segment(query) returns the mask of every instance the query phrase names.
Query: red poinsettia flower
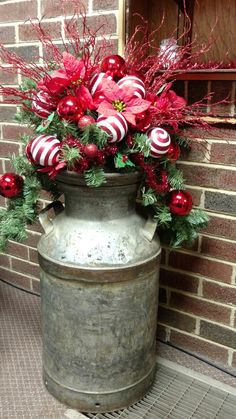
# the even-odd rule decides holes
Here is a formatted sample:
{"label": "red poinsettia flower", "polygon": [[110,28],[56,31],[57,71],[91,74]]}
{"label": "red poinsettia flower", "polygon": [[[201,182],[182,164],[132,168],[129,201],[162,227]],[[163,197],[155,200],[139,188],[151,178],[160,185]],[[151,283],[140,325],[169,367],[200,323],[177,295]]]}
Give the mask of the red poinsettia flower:
{"label": "red poinsettia flower", "polygon": [[38,84],[39,89],[52,95],[57,95],[63,92],[64,89],[70,84],[70,80],[67,76],[64,70],[59,69],[50,74],[51,75],[47,74]]}
{"label": "red poinsettia flower", "polygon": [[143,112],[149,108],[152,103],[148,101],[134,96],[135,88],[131,87],[127,87],[123,88],[119,87],[113,80],[104,79],[102,88],[104,99],[99,105],[97,111],[104,116],[114,116],[120,111],[129,124],[135,125],[136,123],[135,115],[139,114]]}
{"label": "red poinsettia flower", "polygon": [[92,96],[88,89],[82,84],[77,88],[75,93],[77,98],[79,101],[80,105],[84,111],[88,109],[93,110],[95,110],[97,107],[94,103]]}
{"label": "red poinsettia flower", "polygon": [[68,78],[71,82],[81,82],[87,80],[87,78],[91,71],[90,70],[90,66],[85,67],[85,63],[82,59],[78,60],[74,56],[67,52],[63,52],[63,58],[62,62],[65,70],[65,72]]}

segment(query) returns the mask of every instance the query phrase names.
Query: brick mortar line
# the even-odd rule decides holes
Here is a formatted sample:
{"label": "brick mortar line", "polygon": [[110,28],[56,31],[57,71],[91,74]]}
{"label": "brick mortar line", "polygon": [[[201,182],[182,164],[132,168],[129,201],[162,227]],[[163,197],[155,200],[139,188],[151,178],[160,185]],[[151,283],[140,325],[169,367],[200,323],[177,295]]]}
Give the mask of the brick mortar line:
{"label": "brick mortar line", "polygon": [[[220,347],[224,348],[228,350],[230,349],[235,350],[231,347],[226,346],[214,341],[210,340],[209,340],[205,338],[200,335],[195,335],[197,334],[187,332],[181,329],[178,329],[174,327],[168,325],[171,331],[172,330],[183,333],[185,335],[191,337],[196,337],[196,339],[202,340],[208,343],[212,343]],[[161,322],[159,322],[159,324],[165,327],[167,326]]]}
{"label": "brick mortar line", "polygon": [[209,139],[206,141],[212,145],[215,144],[229,145],[228,144],[232,145],[236,145],[236,137],[234,140],[218,139]]}
{"label": "brick mortar line", "polygon": [[[215,262],[217,258],[216,258],[212,256],[200,254],[196,254],[196,252],[194,250],[178,249],[178,253],[181,254],[183,254],[189,256],[195,256],[205,260],[209,260]],[[220,259],[219,261],[224,263],[230,266],[235,266],[235,262],[225,261],[227,260],[222,260]]]}
{"label": "brick mortar line", "polygon": [[[209,168],[222,169],[222,165],[213,163],[198,162],[194,161],[189,162],[189,161],[182,160],[180,161],[179,159],[178,164],[180,164],[188,166],[200,166]],[[236,167],[232,166],[224,165],[224,168],[227,169],[231,170],[236,171]]]}
{"label": "brick mortar line", "polygon": [[[38,280],[40,279],[31,275],[27,274],[17,271],[16,271],[12,269],[10,269],[6,267],[2,267],[0,268],[4,270],[13,273],[11,272],[15,273],[14,272],[25,278],[25,277],[31,280],[34,279],[38,279]],[[4,279],[3,280],[5,279],[0,277],[0,279]]]}
{"label": "brick mortar line", "polygon": [[[12,255],[10,254],[6,255],[8,256],[12,259],[21,261],[26,262],[34,266],[39,266],[38,263],[32,262],[31,260],[27,259],[22,259],[21,257]],[[14,269],[12,268],[12,270],[16,270]]]}
{"label": "brick mortar line", "polygon": [[226,193],[230,195],[231,193],[232,195],[236,194],[236,191],[222,189],[206,187],[204,186],[198,186],[192,185],[185,183],[185,188],[189,188],[200,191],[205,192],[213,192]]}
{"label": "brick mortar line", "polygon": [[235,311],[236,307],[231,309],[233,310],[232,311],[230,317],[230,325],[234,330],[235,331],[234,321],[235,315]]}
{"label": "brick mortar line", "polygon": [[228,365],[232,367],[233,355],[235,351],[234,349],[230,348],[229,347],[228,354]]}
{"label": "brick mortar line", "polygon": [[199,336],[200,334],[200,318],[196,317],[195,320],[196,318],[195,334]]}
{"label": "brick mortar line", "polygon": [[[176,272],[182,274],[186,274],[186,272],[188,276],[199,279],[199,281],[204,280],[213,283],[211,284],[216,284],[224,287],[228,287],[234,289],[235,289],[235,285],[220,281],[215,279],[209,278],[206,276],[201,276],[200,274],[182,270],[184,269],[173,268],[172,266],[166,265],[160,265],[161,268],[171,272]],[[199,295],[194,293],[191,294],[190,292],[190,295]]]}
{"label": "brick mortar line", "polygon": [[88,13],[92,13],[93,11],[93,0],[88,0]]}
{"label": "brick mortar line", "polygon": [[[176,289],[169,286],[160,286],[163,288],[167,288],[171,293],[172,291],[175,293],[189,297],[193,298],[191,299],[199,300],[204,302],[209,303],[216,306],[219,306],[230,309],[231,310],[235,310],[235,305],[226,304],[226,303],[217,302],[214,300],[209,300],[209,299],[202,296],[197,296],[199,295],[195,294],[189,292]],[[191,314],[195,316],[195,317],[199,317],[201,319],[205,319],[195,314]],[[171,308],[173,308],[174,307],[167,305]],[[218,324],[220,323],[215,322]]]}
{"label": "brick mortar line", "polygon": [[235,221],[236,217],[236,216],[233,216],[227,213],[223,213],[211,211],[207,209],[203,210],[209,215],[211,215],[215,216],[219,218],[223,218],[225,221],[225,219]]}
{"label": "brick mortar line", "polygon": [[236,242],[236,238],[235,240],[231,239],[227,239],[220,237],[216,237],[218,236],[214,237],[207,235],[209,234],[203,233],[200,232],[199,235],[200,233],[199,239],[199,241],[201,237],[215,238],[218,239],[218,240],[223,242],[235,244]]}

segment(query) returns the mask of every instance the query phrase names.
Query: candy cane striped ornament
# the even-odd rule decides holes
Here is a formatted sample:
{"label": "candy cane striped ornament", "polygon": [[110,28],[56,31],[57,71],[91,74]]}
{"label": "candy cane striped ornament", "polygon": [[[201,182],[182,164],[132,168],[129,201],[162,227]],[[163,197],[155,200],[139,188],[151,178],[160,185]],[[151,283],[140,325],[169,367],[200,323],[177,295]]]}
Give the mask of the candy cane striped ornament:
{"label": "candy cane striped ornament", "polygon": [[60,142],[55,135],[40,135],[31,142],[30,146],[30,150],[27,150],[30,154],[35,164],[39,164],[43,166],[53,166],[58,162],[60,149]]}
{"label": "candy cane striped ornament", "polygon": [[157,127],[149,130],[147,133],[148,138],[150,142],[150,153],[151,157],[158,158],[162,157],[168,152],[171,142],[171,140],[169,134],[164,129]]}
{"label": "candy cane striped ornament", "polygon": [[128,130],[128,126],[126,121],[122,114],[118,113],[113,116],[104,117],[102,115],[98,117],[97,122],[97,126],[104,131],[109,135],[108,142],[112,143],[114,142],[118,142],[122,140],[126,134]]}
{"label": "candy cane striped ornament", "polygon": [[90,92],[92,96],[97,92],[100,91],[102,91],[103,86],[103,82],[106,78],[107,80],[110,79],[111,81],[112,77],[107,75],[106,73],[102,72],[100,73],[95,73],[92,77],[89,84]]}
{"label": "candy cane striped ornament", "polygon": [[144,82],[139,78],[137,76],[131,75],[127,75],[118,81],[117,84],[122,88],[131,87],[135,89],[134,93],[134,97],[135,96],[139,98],[144,98],[146,94]]}
{"label": "candy cane striped ornament", "polygon": [[32,103],[32,111],[37,115],[43,118],[47,118],[56,108],[56,106],[52,101],[51,97],[48,93],[43,91],[39,91],[33,98]]}

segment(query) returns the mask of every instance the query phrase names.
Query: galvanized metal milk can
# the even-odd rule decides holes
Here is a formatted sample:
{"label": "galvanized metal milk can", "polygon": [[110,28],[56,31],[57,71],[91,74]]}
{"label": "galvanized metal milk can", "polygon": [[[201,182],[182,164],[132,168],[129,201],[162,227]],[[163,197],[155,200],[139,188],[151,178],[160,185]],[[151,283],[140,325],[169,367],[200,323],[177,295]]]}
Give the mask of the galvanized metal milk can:
{"label": "galvanized metal milk can", "polygon": [[58,204],[53,204],[56,214],[52,221],[47,214],[47,207],[41,215],[41,219],[45,232],[38,244],[39,261],[41,268],[41,284],[44,381],[49,392],[64,403],[85,412],[106,412],[126,407],[141,398],[149,389],[153,381],[155,370],[155,352],[160,244],[157,237],[148,237],[147,221],[136,212],[135,205],[137,190],[140,180],[140,173],[118,174],[107,174],[105,184],[97,188],[86,187],[83,177],[73,172],[66,172],[57,176],[58,185],[65,196],[65,208]]}

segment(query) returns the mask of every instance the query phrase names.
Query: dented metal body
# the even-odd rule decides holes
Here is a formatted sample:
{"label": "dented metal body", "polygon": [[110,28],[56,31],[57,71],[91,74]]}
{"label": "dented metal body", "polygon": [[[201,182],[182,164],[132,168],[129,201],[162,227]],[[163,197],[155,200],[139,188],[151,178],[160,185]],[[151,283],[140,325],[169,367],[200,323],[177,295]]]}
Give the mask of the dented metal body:
{"label": "dented metal body", "polygon": [[95,412],[103,412],[123,408],[140,399],[148,390],[153,381],[155,370],[155,352],[160,245],[157,237],[147,240],[145,233],[146,220],[137,213],[135,207],[135,199],[140,177],[137,173],[124,175],[116,174],[107,174],[107,183],[100,188],[88,188],[80,176],[68,172],[58,176],[58,183],[65,196],[65,209],[57,208],[58,215],[51,221],[45,212],[40,219],[46,231],[38,243],[39,260],[41,268],[41,279],[44,381],[48,389],[55,397],[69,405],[82,411]]}

